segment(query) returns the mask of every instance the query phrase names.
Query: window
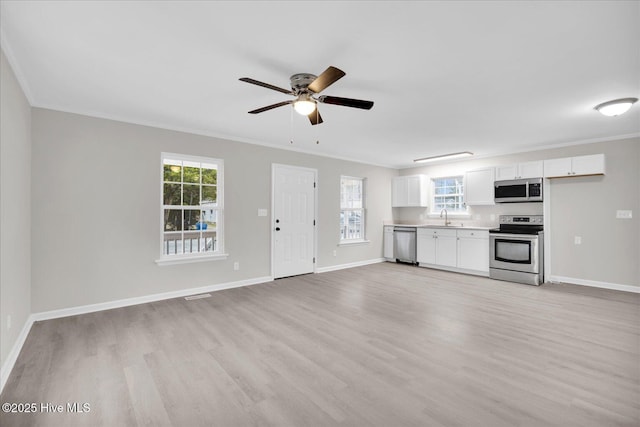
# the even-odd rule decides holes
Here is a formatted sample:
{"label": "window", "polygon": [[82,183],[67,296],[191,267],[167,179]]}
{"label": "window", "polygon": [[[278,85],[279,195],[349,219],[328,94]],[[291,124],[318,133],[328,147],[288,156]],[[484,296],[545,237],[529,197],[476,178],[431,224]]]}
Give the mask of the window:
{"label": "window", "polygon": [[365,240],[364,195],[364,178],[341,176],[340,199],[340,242],[359,241]]}
{"label": "window", "polygon": [[433,198],[432,203],[432,213],[439,214],[442,209],[447,209],[448,213],[467,213],[467,212],[464,202],[464,194],[463,176],[454,176],[452,177],[445,177],[432,179]]}
{"label": "window", "polygon": [[161,259],[179,259],[221,255],[223,247],[223,160],[189,156],[176,154],[162,153],[162,244]]}

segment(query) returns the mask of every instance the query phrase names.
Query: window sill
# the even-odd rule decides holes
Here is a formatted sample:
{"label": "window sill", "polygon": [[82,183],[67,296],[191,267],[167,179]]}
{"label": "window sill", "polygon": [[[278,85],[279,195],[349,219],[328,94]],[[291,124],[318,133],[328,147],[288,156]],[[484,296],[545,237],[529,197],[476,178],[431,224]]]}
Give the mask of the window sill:
{"label": "window sill", "polygon": [[166,257],[155,260],[156,264],[160,266],[191,263],[211,261],[224,260],[228,258],[228,254],[207,254],[205,255],[186,255],[188,256],[181,255]]}
{"label": "window sill", "polygon": [[340,246],[349,246],[356,245],[367,244],[371,242],[369,240],[359,239],[357,240],[348,240],[342,241],[337,245]]}

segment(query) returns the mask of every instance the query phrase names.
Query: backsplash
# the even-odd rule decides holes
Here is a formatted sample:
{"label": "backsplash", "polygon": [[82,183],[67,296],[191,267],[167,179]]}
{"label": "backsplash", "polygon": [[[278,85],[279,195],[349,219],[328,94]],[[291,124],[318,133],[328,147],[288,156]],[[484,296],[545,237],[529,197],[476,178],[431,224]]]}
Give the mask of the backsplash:
{"label": "backsplash", "polygon": [[[498,227],[499,215],[543,215],[543,203],[504,203],[494,205],[469,207],[469,216],[463,216],[450,214],[449,219],[453,225],[459,225],[483,227]],[[439,217],[438,214],[430,214],[429,208],[414,207],[400,207],[392,209],[393,218],[384,221],[384,224],[401,224],[424,225],[441,225],[445,219]]]}

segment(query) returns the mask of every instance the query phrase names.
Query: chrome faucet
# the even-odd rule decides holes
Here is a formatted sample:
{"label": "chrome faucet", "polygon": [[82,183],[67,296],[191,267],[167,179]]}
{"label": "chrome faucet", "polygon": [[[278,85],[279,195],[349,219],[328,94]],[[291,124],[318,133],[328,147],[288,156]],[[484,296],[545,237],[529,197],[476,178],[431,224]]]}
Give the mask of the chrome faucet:
{"label": "chrome faucet", "polygon": [[440,218],[442,218],[442,214],[444,211],[445,217],[445,226],[449,226],[451,223],[452,222],[448,221],[448,213],[446,208],[444,209],[442,209],[440,213]]}

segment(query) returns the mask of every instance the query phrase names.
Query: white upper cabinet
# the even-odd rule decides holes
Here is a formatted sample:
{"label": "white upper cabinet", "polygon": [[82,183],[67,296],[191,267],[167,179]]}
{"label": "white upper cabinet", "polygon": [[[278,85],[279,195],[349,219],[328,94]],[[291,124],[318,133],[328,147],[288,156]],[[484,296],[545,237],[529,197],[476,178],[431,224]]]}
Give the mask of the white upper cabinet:
{"label": "white upper cabinet", "polygon": [[560,158],[556,159],[550,159],[544,161],[544,170],[546,178],[553,177],[561,177],[572,176],[572,165],[571,158]]}
{"label": "white upper cabinet", "polygon": [[408,176],[401,176],[393,178],[392,195],[392,207],[424,207],[428,206],[428,178],[424,175],[412,175]]}
{"label": "white upper cabinet", "polygon": [[548,178],[561,177],[568,177],[584,175],[600,175],[605,173],[605,158],[604,154],[598,154],[594,155],[590,155],[566,158],[552,159],[544,161],[544,177]]}
{"label": "white upper cabinet", "polygon": [[496,181],[517,179],[536,178],[543,177],[544,166],[544,161],[534,161],[528,162],[495,167],[496,172],[495,179]]}
{"label": "white upper cabinet", "polygon": [[406,206],[408,202],[408,185],[407,180],[403,177],[393,177],[392,194],[392,207]]}
{"label": "white upper cabinet", "polygon": [[426,193],[427,185],[423,175],[417,175],[415,176],[407,176],[407,206],[427,206]]}
{"label": "white upper cabinet", "polygon": [[464,193],[465,204],[470,206],[477,205],[495,205],[494,198],[495,167],[465,172]]}

